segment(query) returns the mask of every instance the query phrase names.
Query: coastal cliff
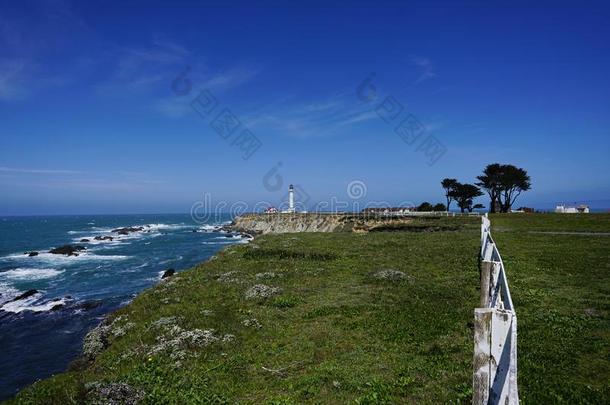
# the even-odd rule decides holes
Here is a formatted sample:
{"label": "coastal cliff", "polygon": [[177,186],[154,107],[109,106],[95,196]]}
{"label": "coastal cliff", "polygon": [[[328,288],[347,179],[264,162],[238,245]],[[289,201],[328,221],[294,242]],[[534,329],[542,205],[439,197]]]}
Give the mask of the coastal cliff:
{"label": "coastal cliff", "polygon": [[353,214],[331,214],[309,213],[293,213],[289,214],[248,214],[236,217],[230,227],[233,231],[255,234],[295,233],[308,232],[366,232],[374,230],[379,227],[396,226],[412,223],[415,218],[409,217],[401,217],[393,218]]}

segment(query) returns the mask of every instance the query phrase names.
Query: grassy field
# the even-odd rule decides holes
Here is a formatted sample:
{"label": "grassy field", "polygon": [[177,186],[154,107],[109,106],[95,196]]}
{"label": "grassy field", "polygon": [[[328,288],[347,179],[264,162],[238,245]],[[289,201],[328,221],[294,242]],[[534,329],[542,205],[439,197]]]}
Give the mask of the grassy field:
{"label": "grassy field", "polygon": [[[559,214],[491,216],[492,232],[506,266],[513,298],[519,321],[518,356],[520,394],[524,403],[607,403],[610,396],[610,235],[600,236],[594,232],[610,232],[610,214],[571,215]],[[583,234],[565,234],[561,232],[574,232]]]}
{"label": "grassy field", "polygon": [[[27,387],[13,401],[19,403],[79,403],[118,397],[126,393],[147,403],[346,403],[369,404],[392,403],[467,403],[471,401],[473,308],[478,304],[479,219],[441,220],[443,225],[412,233],[406,227],[391,232],[270,235],[259,237],[251,244],[232,246],[210,261],[163,282],[139,295],[133,302],[110,317],[109,347],[92,361],[76,361],[70,371]],[[492,215],[492,231],[505,262],[519,321],[519,380],[522,403],[602,403],[609,397],[610,365],[610,236],[574,235],[535,232],[610,232],[610,215]]]}

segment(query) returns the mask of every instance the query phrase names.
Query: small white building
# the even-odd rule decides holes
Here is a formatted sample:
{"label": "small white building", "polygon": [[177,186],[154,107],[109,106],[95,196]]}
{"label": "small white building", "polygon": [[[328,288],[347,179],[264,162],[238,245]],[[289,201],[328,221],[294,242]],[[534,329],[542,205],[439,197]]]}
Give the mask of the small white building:
{"label": "small white building", "polygon": [[589,213],[590,211],[589,206],[583,204],[576,206],[569,206],[562,204],[558,204],[555,209],[555,213]]}

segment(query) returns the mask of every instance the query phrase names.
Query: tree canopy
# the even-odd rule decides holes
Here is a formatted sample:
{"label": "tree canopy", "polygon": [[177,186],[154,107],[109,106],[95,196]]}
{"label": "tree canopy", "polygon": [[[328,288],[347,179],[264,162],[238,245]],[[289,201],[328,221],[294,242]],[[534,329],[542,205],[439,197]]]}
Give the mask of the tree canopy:
{"label": "tree canopy", "polygon": [[449,211],[451,202],[453,201],[452,193],[451,193],[455,186],[459,182],[455,179],[451,178],[446,178],[441,181],[441,185],[444,190],[445,190],[446,204],[446,210]]}
{"label": "tree canopy", "polygon": [[475,208],[482,208],[481,204],[474,205],[474,199],[484,194],[480,190],[476,185],[467,183],[462,184],[458,182],[453,187],[451,191],[451,196],[457,203],[460,208],[461,212],[465,212],[465,210],[472,212]]}
{"label": "tree canopy", "polygon": [[442,203],[438,203],[434,205],[433,210],[433,211],[438,212],[440,212],[447,211],[447,207]]}
{"label": "tree canopy", "polygon": [[476,178],[480,181],[476,184],[481,187],[486,191],[490,198],[490,212],[494,213],[498,210],[502,212],[509,212],[516,199],[524,191],[531,189],[531,181],[529,176],[525,170],[509,164],[504,164],[494,163],[489,165],[484,169],[483,174]]}
{"label": "tree canopy", "polygon": [[423,202],[417,207],[417,211],[426,212],[433,211],[433,205],[428,202]]}

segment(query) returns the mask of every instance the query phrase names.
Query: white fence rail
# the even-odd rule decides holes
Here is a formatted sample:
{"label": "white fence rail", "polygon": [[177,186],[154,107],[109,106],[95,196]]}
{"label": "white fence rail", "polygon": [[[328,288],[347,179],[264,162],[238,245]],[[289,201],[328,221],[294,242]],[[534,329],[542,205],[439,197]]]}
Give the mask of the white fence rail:
{"label": "white fence rail", "polygon": [[481,405],[486,404],[519,404],[517,380],[517,320],[502,259],[490,232],[490,222],[486,215],[482,217],[481,232],[480,271],[481,279],[480,307],[474,310],[474,350],[473,373],[473,404]]}

